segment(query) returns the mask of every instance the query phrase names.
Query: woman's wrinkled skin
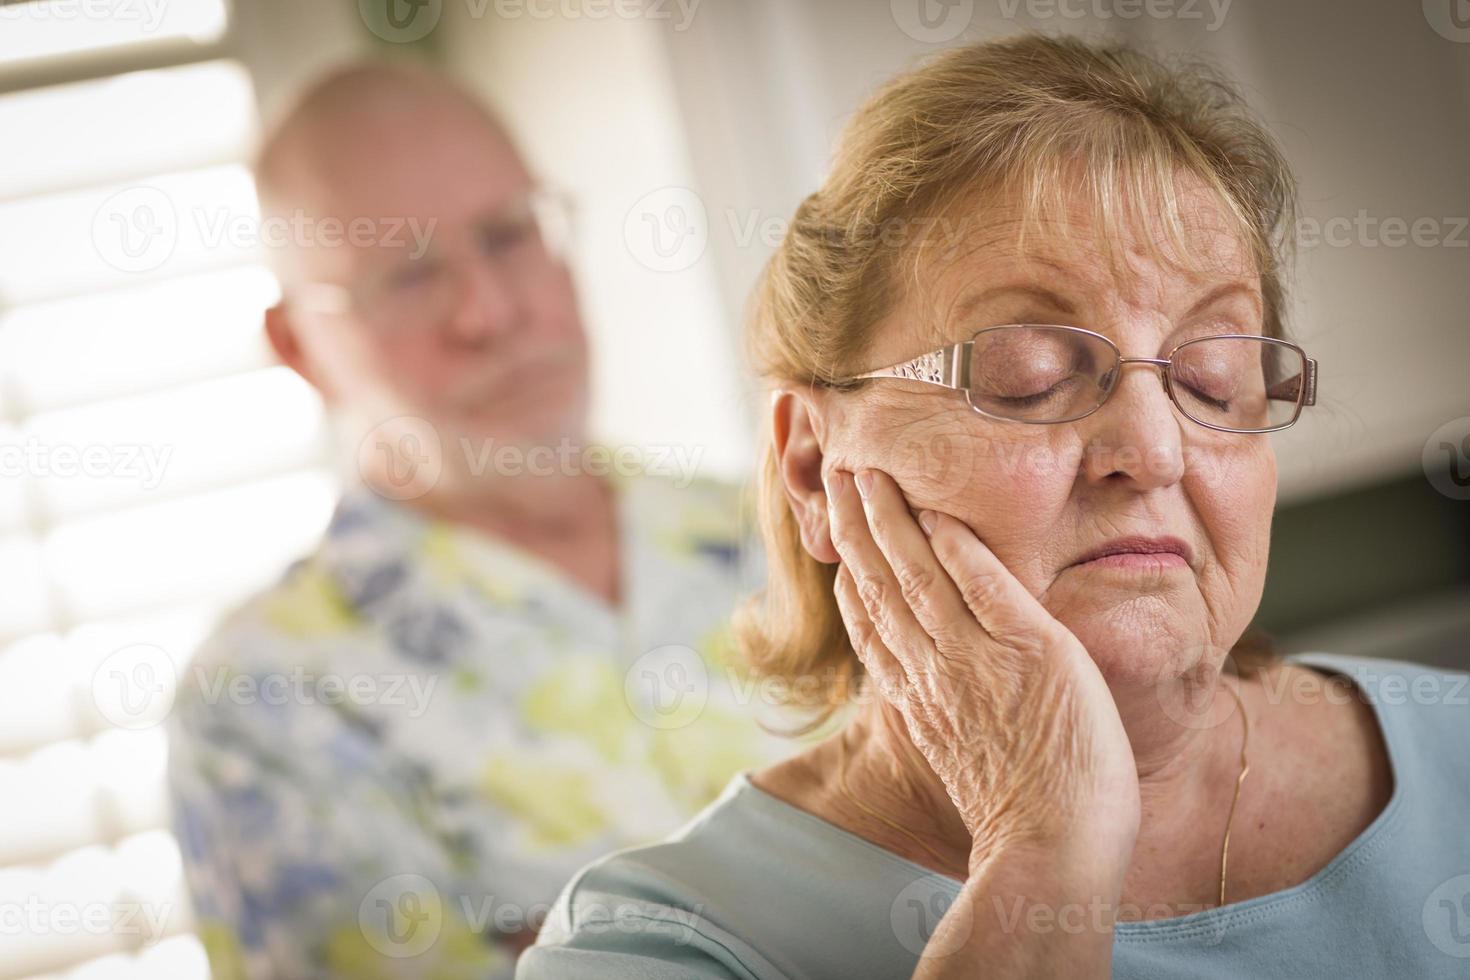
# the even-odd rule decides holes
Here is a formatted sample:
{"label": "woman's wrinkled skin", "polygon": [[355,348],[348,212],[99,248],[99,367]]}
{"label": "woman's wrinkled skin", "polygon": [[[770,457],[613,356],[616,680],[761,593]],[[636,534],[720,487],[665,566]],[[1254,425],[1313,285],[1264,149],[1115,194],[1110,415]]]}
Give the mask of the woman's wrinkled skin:
{"label": "woman's wrinkled skin", "polygon": [[[1045,853],[1068,855],[1078,886],[1116,904],[1172,905],[1147,917],[1183,914],[1218,903],[1219,844],[1239,768],[1241,721],[1225,685],[1237,685],[1251,715],[1256,771],[1235,822],[1230,901],[1289,886],[1320,868],[1373,819],[1391,788],[1375,721],[1363,704],[1270,702],[1273,679],[1320,685],[1319,674],[1278,666],[1256,680],[1221,679],[1228,651],[1250,622],[1262,597],[1277,479],[1270,437],[1215,432],[1184,419],[1170,402],[1156,367],[1129,365],[1106,405],[1086,419],[1059,425],[1008,424],[973,413],[961,393],[906,380],[874,381],[854,391],[792,386],[777,396],[774,412],[776,452],[805,547],[821,562],[840,562],[836,595],[856,651],[882,695],[862,706],[843,734],[855,793],[936,848],[942,861],[846,802],[836,784],[833,742],[756,776],[757,785],[958,880],[976,877],[1019,849],[1029,873],[1047,873]],[[1162,357],[1183,340],[1206,334],[1263,332],[1262,298],[1250,257],[1214,201],[1196,188],[1182,210],[1190,261],[1155,254],[1164,230],[1113,242],[1117,261],[1106,260],[1083,210],[1017,243],[1018,216],[1001,208],[979,210],[962,250],[914,263],[910,285],[876,329],[861,370],[892,365],[995,324],[1063,323],[1104,333],[1128,356]],[[1189,546],[1188,567],[1147,571],[1075,565],[1084,552],[1122,535],[1176,536]],[[1287,803],[1324,807],[1329,819],[1302,827],[1276,810]],[[1362,748],[1351,765],[1321,766],[1334,743]]]}

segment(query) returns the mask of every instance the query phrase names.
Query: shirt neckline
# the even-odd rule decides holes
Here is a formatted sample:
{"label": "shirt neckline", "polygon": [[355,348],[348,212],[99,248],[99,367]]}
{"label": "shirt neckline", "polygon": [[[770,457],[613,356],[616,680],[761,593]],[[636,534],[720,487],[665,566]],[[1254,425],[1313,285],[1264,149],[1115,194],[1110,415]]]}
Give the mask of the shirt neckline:
{"label": "shirt neckline", "polygon": [[617,621],[634,608],[634,578],[643,527],[636,499],[644,481],[635,476],[613,472],[608,474],[617,524],[617,556],[621,598],[616,605],[594,592],[539,555],[485,531],[435,518],[381,496],[365,484],[356,484],[345,493],[337,508],[358,508],[370,514],[378,544],[367,557],[343,543],[356,529],[335,533],[329,528],[325,551],[327,564],[339,572],[363,560],[380,561],[385,552],[408,552],[429,533],[448,533],[473,563],[493,568],[508,562],[532,587],[556,590],[610,621]]}
{"label": "shirt neckline", "polygon": [[[1388,802],[1374,820],[1323,867],[1306,880],[1294,886],[1242,901],[1185,915],[1163,919],[1115,923],[1114,938],[1125,942],[1153,942],[1208,933],[1219,935],[1227,925],[1261,918],[1278,907],[1308,900],[1334,878],[1350,872],[1383,843],[1402,810],[1405,791],[1399,735],[1394,724],[1375,696],[1357,681],[1343,661],[1354,659],[1326,653],[1301,653],[1287,656],[1285,660],[1347,678],[1371,707],[1383,741],[1394,789]],[[942,882],[957,895],[963,883],[884,848],[821,817],[804,810],[760,788],[750,780],[748,769],[734,776],[735,791],[804,818],[821,831],[854,842],[921,877]]]}

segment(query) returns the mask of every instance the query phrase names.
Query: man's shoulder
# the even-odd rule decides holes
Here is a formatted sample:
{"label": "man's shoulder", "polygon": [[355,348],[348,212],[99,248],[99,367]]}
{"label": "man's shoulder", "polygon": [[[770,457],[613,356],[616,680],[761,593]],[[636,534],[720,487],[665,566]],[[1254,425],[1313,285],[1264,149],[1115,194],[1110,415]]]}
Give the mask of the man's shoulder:
{"label": "man's shoulder", "polygon": [[725,563],[737,565],[759,561],[760,547],[754,500],[749,487],[743,483],[711,476],[682,479],[664,476],[642,476],[631,484],[636,524],[648,532],[657,546],[672,554],[714,557]]}
{"label": "man's shoulder", "polygon": [[[367,624],[355,609],[319,552],[292,563],[273,584],[237,602],[225,611],[190,658],[190,679],[212,673],[257,674],[284,671],[310,664],[344,641],[360,638]],[[190,686],[187,682],[180,693],[187,693]]]}
{"label": "man's shoulder", "polygon": [[751,488],[747,482],[718,475],[690,473],[685,474],[652,472],[640,474],[629,484],[638,492],[656,499],[676,509],[693,509],[707,507],[718,507],[724,511],[738,514],[749,509],[752,502]]}

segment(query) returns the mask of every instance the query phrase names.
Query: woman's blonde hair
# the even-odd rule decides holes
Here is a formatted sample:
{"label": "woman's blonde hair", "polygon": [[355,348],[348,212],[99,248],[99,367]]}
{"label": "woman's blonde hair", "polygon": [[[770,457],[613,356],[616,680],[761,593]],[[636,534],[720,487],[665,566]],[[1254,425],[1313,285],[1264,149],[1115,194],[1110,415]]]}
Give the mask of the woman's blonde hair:
{"label": "woman's blonde hair", "polygon": [[[1296,215],[1294,181],[1280,149],[1227,80],[1206,65],[1170,65],[1129,47],[1030,34],[948,50],[925,65],[891,80],[856,113],[843,135],[829,176],[799,207],[758,288],[747,340],[756,368],[772,384],[838,384],[859,370],[874,327],[892,306],[920,254],[939,239],[932,231],[980,200],[1020,205],[1024,227],[1048,219],[1064,221],[1079,192],[1089,205],[1104,253],[1127,222],[1161,222],[1173,255],[1186,254],[1181,177],[1215,198],[1254,261],[1262,292],[1265,333],[1283,337],[1284,284]],[[791,700],[817,712],[816,725],[847,700],[862,673],[832,596],[835,567],[815,561],[804,547],[768,440],[761,469],[759,504],[769,566],[768,586],[737,615],[736,632],[748,665],[755,674],[787,681]],[[1247,633],[1230,658],[1243,673],[1274,657],[1261,634]]]}

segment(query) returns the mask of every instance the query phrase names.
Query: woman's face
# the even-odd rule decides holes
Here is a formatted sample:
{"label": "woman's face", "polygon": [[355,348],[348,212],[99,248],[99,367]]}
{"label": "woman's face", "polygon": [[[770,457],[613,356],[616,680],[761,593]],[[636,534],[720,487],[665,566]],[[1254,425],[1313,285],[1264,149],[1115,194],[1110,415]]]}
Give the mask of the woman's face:
{"label": "woman's face", "polygon": [[[964,520],[1050,612],[1083,642],[1112,686],[1145,685],[1220,664],[1257,609],[1263,586],[1276,484],[1275,458],[1268,436],[1221,433],[1190,422],[1174,409],[1155,366],[1128,365],[1104,407],[1079,422],[1045,425],[991,420],[971,410],[962,392],[905,380],[880,380],[852,392],[821,391],[812,405],[811,427],[821,445],[821,470],[879,468],[895,478],[913,509],[932,508]],[[911,289],[877,328],[863,368],[886,367],[999,324],[1040,323],[1080,326],[1105,335],[1128,357],[1163,357],[1182,340],[1207,334],[1262,332],[1261,286],[1245,248],[1228,232],[1223,213],[1200,193],[1185,212],[1191,266],[1155,261],[1137,240],[1115,241],[1118,259],[1113,265],[1097,252],[1089,223],[1075,216],[1068,231],[1029,233],[1020,251],[1015,220],[989,207],[974,219],[979,229],[954,256],[915,265]],[[1190,555],[1174,567],[1079,563],[1081,556],[1117,538],[1180,538]],[[833,561],[824,526],[803,529],[816,558]]]}

